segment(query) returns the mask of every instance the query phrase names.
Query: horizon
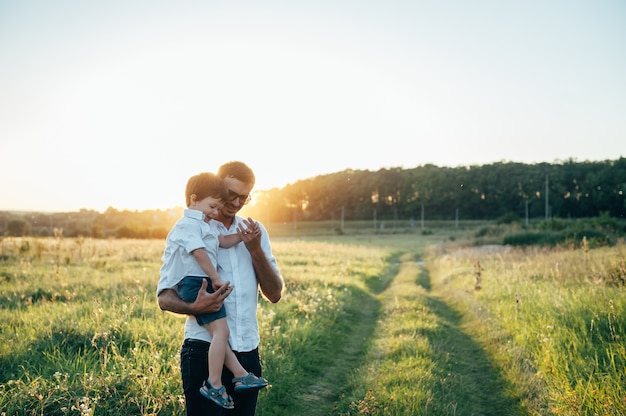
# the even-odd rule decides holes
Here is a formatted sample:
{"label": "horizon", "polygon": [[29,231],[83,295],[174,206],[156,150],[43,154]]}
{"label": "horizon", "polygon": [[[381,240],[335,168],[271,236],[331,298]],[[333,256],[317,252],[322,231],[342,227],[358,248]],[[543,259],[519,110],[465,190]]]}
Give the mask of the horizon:
{"label": "horizon", "polygon": [[[55,211],[49,211],[38,209],[6,209],[0,208],[0,212],[7,212],[24,214],[27,213],[39,213],[43,214],[68,213],[79,212],[84,210],[89,211],[95,211],[102,214],[110,208],[120,211],[142,212],[143,211],[164,211],[181,210],[185,209],[184,203],[168,207],[123,208],[110,205],[102,209],[83,207],[75,209]],[[453,166],[435,165],[438,168],[470,168],[470,167],[491,165],[501,163],[505,164],[512,163],[514,164],[519,163],[527,165],[536,165],[540,164],[557,165],[570,162],[579,163],[594,163],[611,162],[619,160],[625,156],[621,156],[614,159],[592,160],[576,160],[572,158],[550,162],[541,162],[531,163],[511,161],[497,161],[489,163]],[[386,167],[381,167],[377,169],[354,169],[348,168],[333,172],[317,175],[307,178],[302,178],[278,188],[281,189],[290,184],[294,184],[300,181],[311,179],[315,177],[329,175],[343,172],[347,170],[376,172],[383,169],[389,169],[400,168],[404,170],[420,168],[431,164],[427,163],[412,167],[402,167],[398,166]],[[268,192],[272,188],[264,189],[256,189],[256,185],[252,192],[252,200],[251,205],[254,206],[254,193]],[[245,216],[245,206],[240,214]]]}

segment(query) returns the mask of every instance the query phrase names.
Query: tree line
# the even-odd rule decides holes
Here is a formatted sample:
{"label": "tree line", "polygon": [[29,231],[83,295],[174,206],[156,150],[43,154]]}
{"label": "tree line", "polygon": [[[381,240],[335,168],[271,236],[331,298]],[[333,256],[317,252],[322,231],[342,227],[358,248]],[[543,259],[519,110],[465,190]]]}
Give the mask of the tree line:
{"label": "tree line", "polygon": [[4,230],[2,234],[10,236],[36,236],[110,238],[114,238],[165,239],[169,230],[182,214],[183,208],[179,207],[168,210],[151,210],[139,211],[119,210],[110,206],[105,212],[99,212],[94,210],[82,209],[77,212],[44,213],[38,212],[0,212],[0,230]]}
{"label": "tree line", "polygon": [[[496,220],[503,217],[540,219],[557,218],[590,218],[602,215],[624,220],[626,212],[626,158],[621,157],[615,160],[579,162],[572,160],[556,163],[527,164],[514,162],[501,162],[484,165],[453,167],[441,167],[429,164],[412,168],[386,168],[375,171],[351,169],[301,180],[283,187],[254,192],[252,203],[242,210],[242,215],[251,216],[269,224],[297,221],[358,220],[455,220]],[[83,209],[78,212],[56,213],[29,213],[0,212],[0,230],[5,235],[26,235],[51,236],[61,232],[65,236],[89,236],[95,238],[164,238],[171,227],[182,214],[183,206],[165,210],[129,211],[110,207],[104,213]]]}
{"label": "tree line", "polygon": [[385,219],[420,219],[424,214],[428,219],[447,220],[453,219],[482,220],[494,220],[503,216],[539,218],[587,218],[607,214],[611,217],[624,218],[626,211],[626,157],[615,160],[591,162],[577,162],[573,160],[551,164],[496,163],[478,166],[454,167],[439,167],[431,164],[409,169],[398,168],[382,169],[374,172],[366,170],[349,170],[302,180],[285,187],[255,194],[254,213],[278,221],[288,221],[294,217],[312,221],[333,219],[341,215],[350,220]]}

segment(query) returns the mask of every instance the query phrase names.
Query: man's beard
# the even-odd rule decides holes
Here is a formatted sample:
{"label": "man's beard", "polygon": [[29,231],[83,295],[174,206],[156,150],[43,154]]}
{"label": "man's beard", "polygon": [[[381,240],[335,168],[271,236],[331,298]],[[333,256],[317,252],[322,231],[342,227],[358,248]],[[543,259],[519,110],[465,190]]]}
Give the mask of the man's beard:
{"label": "man's beard", "polygon": [[234,218],[239,210],[236,208],[231,208],[227,206],[224,206],[222,210],[220,210],[221,215],[225,218]]}

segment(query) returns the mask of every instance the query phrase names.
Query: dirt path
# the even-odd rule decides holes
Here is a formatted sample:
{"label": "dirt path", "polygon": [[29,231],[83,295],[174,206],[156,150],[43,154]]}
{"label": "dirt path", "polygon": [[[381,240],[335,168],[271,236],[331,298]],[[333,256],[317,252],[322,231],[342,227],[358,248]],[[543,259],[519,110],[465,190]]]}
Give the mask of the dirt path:
{"label": "dirt path", "polygon": [[440,296],[434,294],[431,290],[431,284],[427,268],[424,266],[417,281],[427,292],[425,305],[431,313],[437,316],[441,323],[436,337],[429,340],[431,344],[437,346],[438,354],[442,361],[441,365],[448,367],[449,379],[453,381],[449,388],[454,389],[452,393],[448,392],[441,400],[450,400],[449,396],[458,397],[459,401],[456,414],[490,416],[523,415],[527,414],[521,407],[512,388],[500,375],[500,371],[483,348],[472,336],[463,323],[463,317]]}
{"label": "dirt path", "polygon": [[456,389],[454,393],[447,392],[445,400],[450,400],[450,396],[455,396],[459,398],[457,414],[491,416],[521,415],[525,414],[519,405],[519,401],[513,398],[515,394],[511,388],[501,376],[499,370],[484,350],[463,327],[461,316],[442,300],[434,296],[429,298],[427,307],[446,323],[441,327],[442,331],[435,339],[430,340],[432,344],[438,346],[438,355],[442,358],[443,364],[449,367],[449,379],[453,381],[448,388]]}
{"label": "dirt path", "polygon": [[[426,294],[421,304],[439,323],[437,330],[424,335],[435,352],[433,359],[434,371],[448,380],[445,387],[434,385],[429,387],[433,397],[432,403],[446,403],[445,410],[424,412],[419,414],[501,416],[525,414],[496,367],[483,349],[464,328],[461,315],[443,300],[432,292],[427,269],[421,266],[415,267],[415,260],[407,260],[412,262],[411,269],[415,271],[410,279],[414,285],[422,286]],[[341,334],[346,340],[339,349],[330,354],[322,376],[313,381],[308,394],[301,397],[302,409],[293,409],[295,413],[310,416],[340,414],[333,406],[351,374],[358,368],[367,368],[368,347],[379,332],[378,319],[385,306],[382,302],[386,302],[385,290],[394,291],[394,285],[406,284],[406,270],[403,263],[390,266],[390,275],[380,281],[380,286],[372,289],[372,294],[360,294],[364,297],[358,300],[362,306],[356,316],[351,317],[350,334]],[[407,319],[399,314],[385,319],[403,320]],[[399,272],[404,273],[401,284],[396,277]]]}
{"label": "dirt path", "polygon": [[307,403],[308,413],[302,413],[310,416],[317,415],[334,415],[332,405],[337,399],[342,386],[346,384],[348,376],[357,368],[361,366],[367,351],[367,347],[374,332],[380,307],[379,303],[368,298],[363,305],[358,317],[354,317],[354,323],[350,334],[342,334],[348,342],[343,343],[341,349],[332,352],[329,356],[328,364],[324,370],[325,376],[317,380],[315,384],[311,386],[310,393],[303,396],[302,400]]}
{"label": "dirt path", "polygon": [[310,392],[301,397],[302,409],[294,410],[294,414],[300,414],[310,416],[326,416],[338,414],[334,405],[351,375],[357,368],[362,367],[375,330],[382,306],[376,295],[384,290],[392,281],[398,269],[398,264],[392,264],[388,270],[387,274],[376,283],[376,287],[371,288],[373,294],[360,294],[358,314],[351,317],[350,332],[339,335],[347,341],[341,344],[341,348],[329,354],[327,365],[324,370],[324,375],[316,380],[310,388]]}

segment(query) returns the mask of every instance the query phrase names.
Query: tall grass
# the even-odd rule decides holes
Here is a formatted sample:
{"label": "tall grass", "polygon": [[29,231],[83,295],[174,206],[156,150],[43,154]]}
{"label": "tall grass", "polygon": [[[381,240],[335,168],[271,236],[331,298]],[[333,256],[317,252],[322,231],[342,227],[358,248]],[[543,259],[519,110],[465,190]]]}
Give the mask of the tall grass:
{"label": "tall grass", "polygon": [[53,414],[176,414],[181,406],[180,392],[169,382],[176,373],[177,333],[162,330],[170,326],[177,327],[180,321],[159,311],[155,306],[154,291],[163,244],[157,241],[48,239],[5,239],[0,242],[3,259],[0,265],[2,288],[0,292],[0,407],[6,415]]}
{"label": "tall grass", "polygon": [[[580,415],[626,415],[626,320],[626,297],[624,293],[626,266],[623,246],[588,250],[584,245],[571,249],[507,249],[495,252],[473,249],[429,257],[433,283],[438,293],[463,312],[465,324],[495,360],[507,381],[515,386],[525,407],[533,414]],[[482,282],[481,290],[472,290],[479,265]]]}
{"label": "tall grass", "polygon": [[[275,238],[274,250],[286,282],[284,297],[277,305],[261,300],[259,314],[264,374],[273,386],[261,391],[257,415],[417,415],[626,414],[625,386],[625,264],[623,246],[591,250],[587,247],[543,250],[459,249],[461,234],[455,230],[449,233],[385,235],[350,234],[312,238]],[[0,415],[183,415],[184,409],[178,359],[183,319],[157,309],[155,294],[163,241],[66,239],[60,235],[47,239],[3,238],[0,245]]]}
{"label": "tall grass", "polygon": [[367,310],[367,316],[375,316],[379,306],[370,289],[383,284],[386,266],[385,259],[378,250],[362,246],[353,246],[342,244],[330,245],[325,243],[293,241],[286,244],[279,243],[276,250],[286,282],[285,296],[278,305],[262,304],[261,314],[263,347],[262,355],[266,364],[266,375],[274,385],[269,391],[266,398],[260,402],[259,414],[276,415],[311,414],[332,414],[334,401],[349,375],[344,371],[352,369],[346,362],[351,360],[355,365],[367,344],[373,325],[357,330],[362,313]]}

